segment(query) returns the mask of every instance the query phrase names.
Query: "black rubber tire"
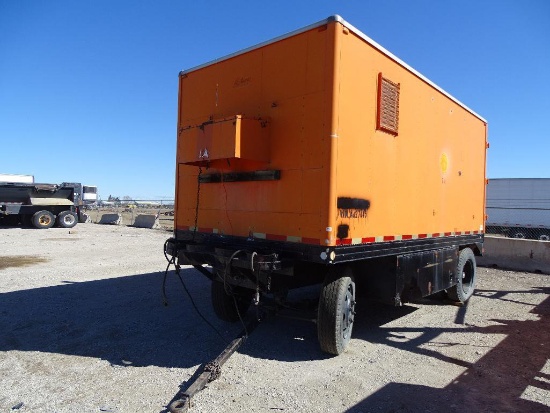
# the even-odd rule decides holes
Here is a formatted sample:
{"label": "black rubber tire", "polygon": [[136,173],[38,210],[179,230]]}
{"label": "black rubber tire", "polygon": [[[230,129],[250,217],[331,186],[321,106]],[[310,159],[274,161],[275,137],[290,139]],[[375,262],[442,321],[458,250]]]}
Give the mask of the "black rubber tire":
{"label": "black rubber tire", "polygon": [[243,318],[250,306],[253,294],[253,291],[245,290],[234,287],[228,286],[234,294],[229,294],[226,290],[224,283],[218,280],[213,280],[211,286],[211,295],[212,305],[215,313],[218,318],[224,321],[231,322],[235,322]]}
{"label": "black rubber tire", "polygon": [[77,214],[71,211],[62,211],[57,217],[57,224],[59,227],[66,228],[73,228],[78,223],[78,219]]}
{"label": "black rubber tire", "polygon": [[332,267],[323,284],[319,301],[317,321],[317,330],[319,343],[322,350],[327,353],[335,355],[339,355],[345,351],[351,338],[355,313],[355,297],[356,289],[351,270],[349,267],[340,267]]}
{"label": "black rubber tire", "polygon": [[40,229],[44,229],[51,228],[55,223],[55,219],[54,215],[50,212],[46,210],[42,210],[35,213],[32,217],[32,223],[34,227]]}
{"label": "black rubber tire", "polygon": [[447,291],[448,296],[451,300],[464,303],[473,295],[477,277],[476,260],[473,251],[469,248],[465,248],[460,251],[456,270],[457,278],[457,284],[449,289]]}
{"label": "black rubber tire", "polygon": [[550,232],[548,233],[541,233],[538,238],[541,241],[550,241]]}
{"label": "black rubber tire", "polygon": [[521,239],[525,239],[526,237],[524,233],[520,231],[514,231],[512,237],[512,238]]}

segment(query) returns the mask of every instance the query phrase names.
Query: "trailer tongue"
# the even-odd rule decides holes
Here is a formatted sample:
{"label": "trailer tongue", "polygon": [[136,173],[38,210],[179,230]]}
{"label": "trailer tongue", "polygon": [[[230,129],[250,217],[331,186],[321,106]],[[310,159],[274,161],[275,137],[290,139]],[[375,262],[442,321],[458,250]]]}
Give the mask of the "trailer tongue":
{"label": "trailer tongue", "polygon": [[170,413],[182,413],[188,411],[192,404],[192,399],[194,395],[204,389],[206,385],[220,377],[222,367],[225,363],[246,341],[250,333],[252,333],[261,320],[257,319],[253,319],[241,333],[233,340],[226,347],[216,358],[205,364],[199,367],[200,374],[195,374],[190,382],[186,383],[186,388],[177,394],[174,399],[168,406]]}

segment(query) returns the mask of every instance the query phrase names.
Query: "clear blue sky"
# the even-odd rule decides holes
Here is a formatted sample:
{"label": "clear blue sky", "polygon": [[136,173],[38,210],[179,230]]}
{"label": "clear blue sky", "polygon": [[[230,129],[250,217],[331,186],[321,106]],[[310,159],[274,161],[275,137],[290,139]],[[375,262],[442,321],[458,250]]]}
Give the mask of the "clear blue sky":
{"label": "clear blue sky", "polygon": [[177,89],[179,71],[240,50],[337,14],[488,120],[490,147],[488,165],[488,177],[550,177],[550,0],[440,1],[391,0],[303,1],[142,1],[110,0],[76,1],[0,0],[0,173],[34,174],[37,181],[51,183],[75,181],[98,186],[103,200],[110,195],[149,199],[174,196]]}

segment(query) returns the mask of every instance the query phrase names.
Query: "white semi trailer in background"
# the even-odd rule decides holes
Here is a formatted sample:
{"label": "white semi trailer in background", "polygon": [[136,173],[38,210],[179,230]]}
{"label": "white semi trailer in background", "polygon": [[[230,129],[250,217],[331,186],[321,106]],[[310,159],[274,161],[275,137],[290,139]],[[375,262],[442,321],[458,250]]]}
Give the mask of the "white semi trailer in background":
{"label": "white semi trailer in background", "polygon": [[34,176],[32,175],[9,174],[0,174],[0,183],[6,182],[11,183],[34,183]]}
{"label": "white semi trailer in background", "polygon": [[490,179],[487,187],[486,204],[487,215],[486,228],[487,233],[503,234],[509,237],[537,239],[544,241],[550,241],[550,178],[501,178],[499,179]]}

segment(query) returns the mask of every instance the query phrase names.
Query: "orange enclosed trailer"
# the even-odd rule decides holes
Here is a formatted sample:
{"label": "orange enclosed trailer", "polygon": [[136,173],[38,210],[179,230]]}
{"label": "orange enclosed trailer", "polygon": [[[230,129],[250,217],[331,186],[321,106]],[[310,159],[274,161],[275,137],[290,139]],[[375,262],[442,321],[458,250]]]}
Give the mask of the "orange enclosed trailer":
{"label": "orange enclosed trailer", "polygon": [[251,303],[268,294],[280,302],[289,288],[317,282],[322,284],[318,308],[318,335],[322,349],[335,355],[343,351],[349,342],[355,311],[356,282],[365,280],[366,290],[397,305],[419,292],[423,296],[444,290],[455,300],[466,301],[473,293],[476,269],[475,258],[482,250],[485,214],[487,122],[481,117],[338,16],[334,16],[303,29],[180,73],[176,170],[176,204],[174,237],[167,241],[167,252],[184,264],[193,265],[212,279],[212,300],[216,314],[225,320],[238,320]]}

